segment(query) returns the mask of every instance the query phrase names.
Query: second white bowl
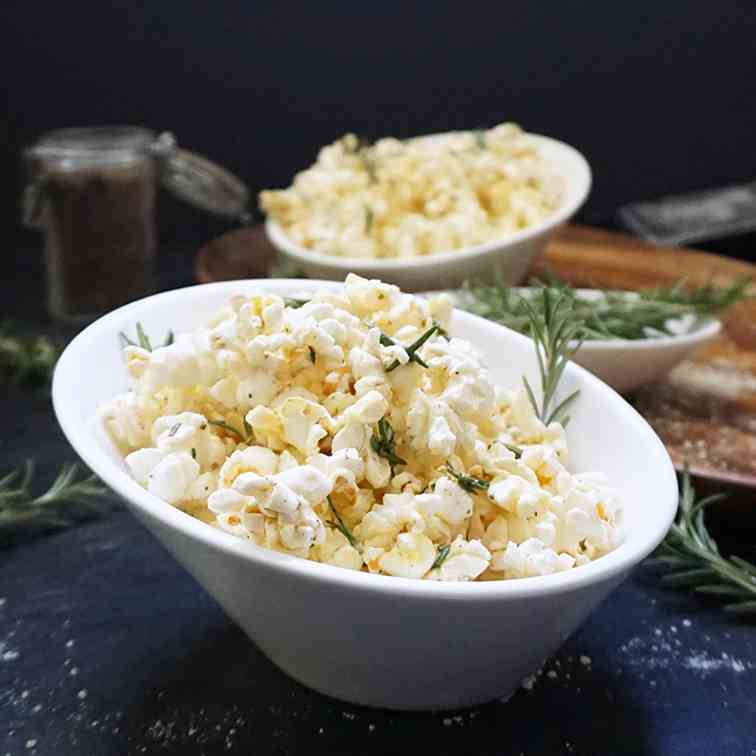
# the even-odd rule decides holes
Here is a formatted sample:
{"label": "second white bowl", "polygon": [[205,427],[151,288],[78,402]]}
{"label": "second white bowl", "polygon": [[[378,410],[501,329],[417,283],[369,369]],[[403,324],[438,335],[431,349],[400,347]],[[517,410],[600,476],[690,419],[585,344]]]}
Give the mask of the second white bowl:
{"label": "second white bowl", "polygon": [[[585,368],[619,392],[626,393],[661,379],[696,350],[715,339],[720,334],[722,327],[720,320],[713,318],[696,323],[687,331],[673,335],[633,340],[611,339],[585,340],[573,357],[573,361]],[[446,291],[459,306],[464,306],[469,296],[463,289],[455,291]],[[598,291],[593,289],[577,289],[578,296],[589,298],[597,296]],[[526,294],[534,292],[534,288],[524,287],[518,290]]]}
{"label": "second white bowl", "polygon": [[591,171],[584,156],[568,144],[547,137],[531,134],[544,160],[565,183],[561,206],[550,216],[532,226],[498,240],[453,251],[441,252],[419,257],[376,259],[337,257],[308,249],[294,242],[279,224],[269,218],[265,227],[269,239],[284,258],[310,278],[342,281],[349,272],[399,285],[404,291],[424,291],[443,288],[456,288],[467,280],[498,280],[512,285],[522,281],[531,267],[544,251],[547,243],[560,226],[569,220],[584,202],[591,187]]}

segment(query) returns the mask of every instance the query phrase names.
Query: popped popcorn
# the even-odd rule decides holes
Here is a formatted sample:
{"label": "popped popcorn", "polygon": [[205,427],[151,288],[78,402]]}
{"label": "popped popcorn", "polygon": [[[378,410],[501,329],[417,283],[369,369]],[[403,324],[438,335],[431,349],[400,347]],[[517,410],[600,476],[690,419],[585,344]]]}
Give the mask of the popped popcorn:
{"label": "popped popcorn", "polygon": [[561,204],[564,180],[549,169],[535,141],[514,124],[506,123],[486,131],[452,133],[404,140],[385,138],[366,148],[352,133],[321,149],[316,164],[298,174],[289,189],[264,191],[260,195],[260,206],[295,242],[309,249],[334,256],[368,258],[412,257],[450,251],[503,238],[547,218]]}
{"label": "popped popcorn", "polygon": [[[105,428],[122,453],[131,476],[151,494],[225,532],[258,546],[347,569],[437,581],[466,581],[530,577],[573,569],[612,550],[619,541],[620,504],[602,475],[569,471],[566,434],[560,424],[543,425],[522,388],[498,388],[474,346],[447,333],[452,312],[445,295],[426,299],[402,293],[399,288],[349,274],[340,292],[320,291],[305,303],[262,292],[235,298],[206,327],[178,336],[174,344],[150,351],[130,346],[123,350],[133,389],[112,399],[100,412]],[[425,334],[425,342],[417,349],[409,347]]]}

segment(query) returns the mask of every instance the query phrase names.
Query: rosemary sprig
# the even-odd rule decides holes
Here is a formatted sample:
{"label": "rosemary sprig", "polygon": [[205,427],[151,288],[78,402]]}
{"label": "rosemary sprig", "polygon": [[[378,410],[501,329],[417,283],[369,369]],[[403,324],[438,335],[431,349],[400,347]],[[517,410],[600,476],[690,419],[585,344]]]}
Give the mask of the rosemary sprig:
{"label": "rosemary sprig", "polygon": [[7,377],[15,383],[39,387],[49,384],[59,354],[58,350],[51,340],[44,336],[32,337],[25,337],[15,332],[15,327],[9,323],[1,323],[0,328],[0,373]]}
{"label": "rosemary sprig", "polygon": [[435,559],[431,566],[431,570],[439,568],[441,566],[448,556],[451,548],[451,544],[446,544],[438,546],[437,550],[437,554]]}
{"label": "rosemary sprig", "polygon": [[[579,327],[576,332],[576,338],[587,340],[624,339],[635,340],[674,335],[670,323],[686,316],[704,318],[719,314],[747,296],[750,278],[739,278],[729,286],[720,288],[709,285],[687,290],[682,280],[670,286],[642,292],[635,295],[606,290],[597,290],[595,298],[587,299],[563,281],[548,273],[544,280],[532,281],[531,285],[550,289],[555,297],[561,295],[571,303],[572,317]],[[484,285],[466,284],[458,306],[531,336],[531,313],[526,306],[528,302],[542,324],[545,317],[540,297],[524,297],[522,291],[502,284]]]}
{"label": "rosemary sprig", "polygon": [[687,471],[681,475],[681,489],[677,516],[665,539],[659,548],[656,556],[646,563],[660,565],[670,571],[661,578],[663,584],[676,588],[687,588],[699,594],[718,596],[727,602],[723,607],[726,612],[743,615],[756,613],[756,565],[737,556],[726,558],[721,555],[716,542],[709,533],[704,520],[705,507],[723,498],[725,494],[714,494],[698,500]]}
{"label": "rosemary sprig", "polygon": [[[427,369],[428,365],[418,356],[417,352],[428,340],[433,334],[442,330],[438,324],[433,323],[434,324],[411,344],[406,349],[409,358],[409,362],[414,362]],[[382,333],[380,337],[380,343],[384,346],[390,346],[398,344],[390,337]],[[390,372],[400,366],[400,361],[396,359],[385,368],[386,372]]]}
{"label": "rosemary sprig", "polygon": [[55,480],[46,492],[36,496],[30,491],[34,475],[34,464],[30,459],[23,467],[0,478],[0,546],[7,546],[43,532],[65,528],[76,523],[101,516],[112,508],[112,502],[101,498],[107,494],[107,489],[99,483],[99,479],[94,475],[78,480],[78,465],[69,462],[62,466]]}
{"label": "rosemary sprig", "polygon": [[540,406],[527,379],[523,377],[524,385],[536,415],[547,425],[555,421],[560,422],[565,426],[570,422],[566,411],[579,394],[579,390],[575,391],[553,408],[552,407],[558,385],[567,364],[583,341],[577,337],[579,326],[573,318],[572,299],[563,292],[554,293],[551,288],[544,288],[539,292],[542,311],[542,319],[537,313],[530,301],[524,301],[525,307],[531,321],[531,336],[535,343],[537,360],[541,383],[542,397]]}
{"label": "rosemary sprig", "polygon": [[365,234],[369,233],[373,224],[374,216],[372,209],[367,205],[365,205]]}
{"label": "rosemary sprig", "polygon": [[249,443],[253,435],[253,431],[246,418],[243,420],[245,433],[232,425],[222,420],[208,420],[209,424],[220,428],[234,435],[242,442]]}
{"label": "rosemary sprig", "polygon": [[458,472],[447,462],[446,470],[450,477],[453,478],[462,489],[470,493],[487,492],[490,485],[490,481],[479,478]]}
{"label": "rosemary sprig", "polygon": [[[136,322],[136,341],[128,337],[123,331],[119,332],[119,337],[123,346],[137,346],[150,352],[154,349],[150,340],[143,328],[141,322]],[[174,341],[174,334],[172,330],[169,330],[163,343],[158,346],[164,347],[171,345]]]}
{"label": "rosemary sprig", "polygon": [[330,496],[330,495],[326,497],[332,513],[336,519],[336,521],[329,521],[326,523],[338,529],[344,536],[352,547],[361,552],[362,548],[342,519],[339,513],[334,505]]}
{"label": "rosemary sprig", "polygon": [[376,430],[371,438],[370,444],[374,452],[388,461],[390,465],[392,477],[394,473],[394,467],[397,465],[405,465],[408,463],[396,454],[394,432],[392,427],[386,417],[379,419]]}

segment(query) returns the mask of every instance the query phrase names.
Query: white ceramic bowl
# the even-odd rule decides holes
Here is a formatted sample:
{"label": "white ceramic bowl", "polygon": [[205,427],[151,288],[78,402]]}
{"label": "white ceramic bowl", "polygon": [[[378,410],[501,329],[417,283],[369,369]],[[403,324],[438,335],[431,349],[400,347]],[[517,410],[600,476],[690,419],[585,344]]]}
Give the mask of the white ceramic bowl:
{"label": "white ceramic bowl", "polygon": [[[721,333],[721,320],[711,319],[696,324],[687,332],[665,337],[633,340],[585,340],[573,357],[574,361],[588,370],[619,392],[626,393],[661,379],[696,350],[715,339]],[[593,289],[577,289],[578,295],[587,297],[594,296],[599,292]],[[446,292],[459,301],[464,299],[465,294],[464,290]],[[533,292],[533,288],[523,287],[522,292]]]}
{"label": "white ceramic bowl", "polygon": [[[229,281],[167,292],[124,306],[91,324],[71,342],[59,360],[53,382],[53,403],[59,422],[74,449],[225,610],[271,660],[298,681],[324,693],[359,704],[400,709],[445,709],[472,705],[511,694],[523,679],[549,657],[592,611],[662,539],[674,516],[677,498],[676,476],[664,447],[645,421],[617,394],[579,366],[567,366],[563,390],[581,389],[568,431],[573,468],[605,472],[620,491],[624,507],[625,540],[615,551],[585,566],[555,575],[517,580],[471,583],[444,583],[359,573],[272,552],[207,525],[149,494],[128,475],[126,467],[106,437],[97,416],[98,406],[129,386],[118,342],[118,331],[131,332],[139,320],[150,335],[195,328],[205,323],[232,295],[262,288],[282,293],[314,292],[320,281]],[[533,347],[529,339],[472,315],[457,311],[450,330],[483,348],[495,377],[504,385],[518,384],[523,373],[537,386]],[[165,612],[172,611],[167,595]]]}
{"label": "white ceramic bowl", "polygon": [[655,339],[627,340],[599,340],[585,341],[574,355],[574,360],[618,391],[626,393],[661,379],[695,350],[716,338],[721,330],[720,320],[711,320],[702,323],[687,333]]}
{"label": "white ceramic bowl", "polygon": [[506,283],[515,284],[521,282],[533,264],[543,252],[547,243],[560,226],[570,219],[586,199],[591,185],[591,171],[583,155],[567,144],[544,136],[529,135],[535,140],[544,159],[565,182],[562,205],[550,216],[537,224],[499,240],[457,250],[410,258],[372,259],[337,257],[304,248],[292,240],[277,222],[271,219],[266,222],[266,231],[270,241],[288,261],[305,273],[308,278],[341,281],[350,272],[396,284],[406,291],[425,291],[433,289],[458,287],[466,280],[489,279],[493,276]]}

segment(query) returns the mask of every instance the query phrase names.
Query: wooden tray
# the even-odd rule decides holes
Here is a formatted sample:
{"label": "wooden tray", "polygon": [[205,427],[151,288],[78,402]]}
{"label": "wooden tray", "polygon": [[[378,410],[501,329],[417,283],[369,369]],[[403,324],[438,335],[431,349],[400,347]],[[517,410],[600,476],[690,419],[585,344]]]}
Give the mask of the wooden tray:
{"label": "wooden tray", "polygon": [[[756,301],[738,304],[726,319],[723,335],[675,369],[665,380],[627,397],[661,436],[678,470],[687,464],[694,474],[714,481],[756,487]],[[576,226],[567,226],[555,237],[533,274],[549,270],[576,286],[638,290],[672,283],[683,277],[693,286],[710,282],[723,286],[744,275],[756,277],[756,266],[709,253],[688,249],[655,247],[623,234]],[[205,246],[196,257],[196,278],[201,282],[267,277],[276,255],[261,226],[229,232]]]}

